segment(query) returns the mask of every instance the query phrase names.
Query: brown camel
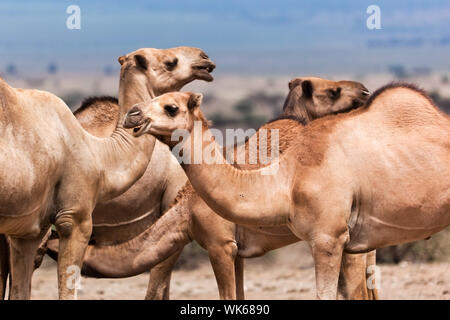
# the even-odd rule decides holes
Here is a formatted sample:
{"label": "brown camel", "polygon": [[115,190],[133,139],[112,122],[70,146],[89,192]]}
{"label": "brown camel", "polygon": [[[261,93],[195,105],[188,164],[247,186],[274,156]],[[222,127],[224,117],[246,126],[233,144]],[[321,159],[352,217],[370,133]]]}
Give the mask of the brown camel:
{"label": "brown camel", "polygon": [[[111,247],[103,246],[89,247],[85,257],[84,266],[90,270],[108,277],[121,277],[135,275],[159,263],[194,239],[208,251],[218,284],[220,297],[226,299],[244,298],[243,285],[243,267],[241,258],[259,256],[271,250],[299,241],[286,227],[266,229],[248,228],[231,223],[218,216],[187,186],[178,197],[177,203],[170,209],[171,213],[163,215],[155,225],[133,240]],[[310,122],[320,109],[321,114],[342,112],[361,106],[368,97],[368,90],[360,83],[348,81],[336,82],[318,78],[297,78],[289,83],[290,91],[284,105],[284,113],[299,116],[306,122]],[[368,298],[368,293],[366,288],[365,257],[348,256],[343,266],[350,276],[344,276],[341,291],[348,299]],[[235,281],[235,258],[236,256],[237,291]],[[183,214],[184,218],[174,218],[173,214]],[[376,291],[369,290],[370,294],[376,294]],[[358,266],[356,258],[362,260]],[[271,127],[270,123],[262,128]],[[165,271],[170,274],[171,268]],[[186,223],[185,218],[189,219]]]}
{"label": "brown camel", "polygon": [[[149,132],[172,148],[182,142],[184,160],[182,166],[195,190],[212,209],[226,219],[238,224],[268,227],[286,225],[298,237],[307,241],[310,246],[315,263],[317,298],[335,300],[343,252],[362,253],[386,246],[421,240],[447,227],[450,223],[450,118],[439,110],[424,92],[409,84],[390,84],[376,91],[363,108],[348,113],[318,119],[305,126],[293,119],[282,119],[275,122],[292,138],[284,140],[291,144],[268,167],[242,170],[227,164],[199,108],[202,98],[201,94],[185,93],[168,93],[132,109],[125,120],[124,127],[133,127],[135,137]],[[195,121],[201,121],[200,131],[190,135],[194,139],[171,140],[171,133],[178,129],[193,131]],[[194,163],[199,141],[198,136],[203,138],[200,148],[203,157],[208,156],[208,162]]]}
{"label": "brown camel", "polygon": [[[110,201],[97,204],[93,212],[93,230],[89,246],[102,246],[127,240],[139,234],[155,221],[168,207],[173,201],[177,193],[186,182],[187,178],[177,161],[165,145],[156,141],[151,161],[143,176],[124,194]],[[147,64],[148,73],[138,73],[132,68],[124,68],[123,72],[129,77],[133,77],[134,81],[125,90],[135,103],[142,101],[169,91],[177,91],[186,84],[194,80],[212,81],[213,78],[210,74],[216,66],[202,50],[190,47],[180,47],[170,49],[141,49],[120,58],[120,63],[136,55],[146,57],[141,62]],[[118,119],[119,108],[117,99],[110,97],[94,97],[86,100],[74,114],[84,129],[98,137],[108,137],[113,131]],[[156,299],[168,298],[170,278],[170,274],[166,273],[163,265],[167,264],[171,270],[179,253],[160,266],[151,270],[152,284],[149,288],[149,297]],[[85,265],[82,270],[83,274],[91,276],[103,276]],[[54,239],[49,243],[49,247],[55,249],[59,247],[58,240]],[[50,250],[49,254],[57,260],[57,250]],[[36,265],[43,256],[38,256]]]}
{"label": "brown camel", "polygon": [[[8,200],[4,200],[2,208],[10,208],[14,214],[0,214],[0,232],[10,235],[11,275],[10,298],[29,298],[32,271],[31,252],[36,250],[51,223],[56,225],[60,238],[59,251],[63,253],[58,259],[59,264],[58,269],[61,298],[74,298],[76,289],[65,285],[67,279],[71,279],[66,271],[69,266],[80,265],[92,229],[91,212],[97,201],[104,202],[119,195],[129,188],[146,171],[156,139],[136,139],[125,130],[119,122],[109,138],[101,139],[94,137],[83,130],[72,114],[68,117],[65,104],[59,99],[50,94],[31,90],[13,89],[2,82],[2,93],[8,103],[4,113],[5,128],[21,108],[26,111],[31,110],[30,115],[19,117],[19,121],[11,123],[22,128],[31,128],[33,118],[55,124],[47,140],[35,129],[30,131],[31,138],[42,143],[36,165],[31,157],[25,164],[32,170],[39,170],[43,175],[51,170],[55,171],[45,180],[51,185],[45,185],[36,173],[36,180],[31,180],[35,185],[24,183],[24,192],[32,209],[27,209],[25,200],[19,205],[14,200],[21,198],[9,183],[12,177],[5,175],[2,181],[7,181],[2,194],[10,196]],[[118,59],[122,65],[119,92],[119,111],[115,119],[121,119],[132,105],[151,98],[151,90],[158,92],[163,90],[178,89],[194,79],[212,80],[208,73],[215,67],[202,51],[194,48],[181,47],[167,50],[142,49]],[[52,105],[41,116],[37,116],[39,108],[32,109],[30,103],[40,106],[46,103]],[[128,92],[127,88],[140,84],[141,91]],[[165,80],[153,88],[150,81],[155,79]],[[71,157],[71,166],[64,165],[65,157]],[[13,179],[19,182],[26,179],[19,175]],[[20,132],[14,139],[23,139],[24,133]],[[72,194],[77,191],[81,191],[75,200]],[[19,210],[20,219],[15,217],[15,210]],[[55,113],[46,121],[47,113]],[[46,159],[56,152],[52,161]],[[63,148],[64,145],[73,145],[71,149]],[[49,167],[45,167],[41,162],[49,162]],[[40,145],[35,142],[33,146],[39,149]],[[76,138],[80,138],[80,142],[73,142]],[[56,149],[56,143],[63,143]],[[58,135],[56,130],[63,131]],[[16,140],[11,139],[10,145]],[[134,158],[129,152],[135,153]],[[178,64],[178,58],[183,61]]]}

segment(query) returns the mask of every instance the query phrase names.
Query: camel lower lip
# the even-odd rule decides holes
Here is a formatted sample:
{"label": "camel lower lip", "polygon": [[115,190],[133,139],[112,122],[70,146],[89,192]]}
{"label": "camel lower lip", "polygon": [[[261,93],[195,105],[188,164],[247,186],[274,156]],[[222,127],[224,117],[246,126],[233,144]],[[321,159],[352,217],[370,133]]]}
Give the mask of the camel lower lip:
{"label": "camel lower lip", "polygon": [[146,121],[145,123],[141,125],[134,128],[133,131],[133,135],[136,137],[138,137],[143,134],[149,129],[150,129],[151,125],[151,121]]}
{"label": "camel lower lip", "polygon": [[210,81],[212,81],[214,79],[210,73],[205,69],[198,69],[197,75],[199,79]]}

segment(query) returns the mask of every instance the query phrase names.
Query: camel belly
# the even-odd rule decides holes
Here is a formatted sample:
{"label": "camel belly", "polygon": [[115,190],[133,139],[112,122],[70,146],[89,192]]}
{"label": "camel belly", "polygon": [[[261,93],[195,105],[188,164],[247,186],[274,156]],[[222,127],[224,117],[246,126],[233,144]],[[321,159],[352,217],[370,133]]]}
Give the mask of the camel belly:
{"label": "camel belly", "polygon": [[53,203],[53,199],[54,187],[49,185],[44,185],[30,181],[30,177],[27,177],[29,183],[13,183],[19,179],[12,179],[10,183],[6,182],[3,178],[0,188],[0,233],[7,234],[13,236],[35,236],[39,234],[41,224],[47,222],[48,218],[48,214],[51,210]]}
{"label": "camel belly", "polygon": [[238,256],[245,258],[259,257],[270,251],[292,244],[301,240],[293,234],[287,226],[271,227],[261,227],[259,230],[257,227],[253,228],[238,226]]}
{"label": "camel belly", "polygon": [[350,241],[347,250],[360,252],[382,247],[420,240],[424,239],[445,228],[450,224],[450,161],[447,144],[424,141],[419,137],[389,142],[379,139],[370,146],[369,151],[361,152],[360,159],[356,159],[354,164],[355,176],[360,177],[356,190],[359,205],[356,224],[350,229]]}
{"label": "camel belly", "polygon": [[398,204],[392,204],[383,210],[361,212],[356,224],[350,231],[350,241],[345,250],[351,252],[366,252],[378,248],[421,240],[425,239],[442,230],[450,225],[450,190],[445,193],[439,193],[429,199],[411,203],[410,205],[398,206]]}
{"label": "camel belly", "polygon": [[130,216],[128,220],[114,222],[113,220],[103,223],[96,223],[93,227],[92,238],[95,242],[95,244],[108,244],[124,242],[133,238],[147,229],[156,222],[156,221],[161,215],[159,203],[157,203],[155,207],[147,212],[139,212],[142,214],[132,220]]}
{"label": "camel belly", "polygon": [[49,156],[44,146],[39,151],[33,152],[26,150],[21,150],[13,146],[6,145],[2,145],[0,157],[0,233],[15,235],[35,234],[39,224],[44,217],[52,207],[55,186],[59,178],[58,161],[54,156]]}

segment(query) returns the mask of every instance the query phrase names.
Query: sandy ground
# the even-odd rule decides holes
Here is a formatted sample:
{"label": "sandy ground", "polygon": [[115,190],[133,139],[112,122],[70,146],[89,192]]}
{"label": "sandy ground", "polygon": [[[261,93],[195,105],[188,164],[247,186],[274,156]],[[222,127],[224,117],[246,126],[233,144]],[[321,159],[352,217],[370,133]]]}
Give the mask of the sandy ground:
{"label": "sandy ground", "polygon": [[[246,299],[315,299],[315,284],[313,264],[311,259],[306,253],[306,249],[302,243],[293,246],[280,250],[275,254],[269,255],[262,258],[247,260],[245,280],[246,294]],[[445,262],[437,263],[402,263],[398,265],[380,265],[381,271],[381,299],[441,299],[450,300],[450,263]],[[145,294],[148,281],[148,274],[143,274],[135,277],[124,279],[95,279],[83,278],[79,299],[143,299]],[[212,270],[208,262],[204,261],[195,270],[176,270],[172,276],[171,293],[171,299],[218,299],[217,287]],[[33,280],[32,299],[57,299],[56,269],[54,264],[47,261],[45,265],[35,272]]]}

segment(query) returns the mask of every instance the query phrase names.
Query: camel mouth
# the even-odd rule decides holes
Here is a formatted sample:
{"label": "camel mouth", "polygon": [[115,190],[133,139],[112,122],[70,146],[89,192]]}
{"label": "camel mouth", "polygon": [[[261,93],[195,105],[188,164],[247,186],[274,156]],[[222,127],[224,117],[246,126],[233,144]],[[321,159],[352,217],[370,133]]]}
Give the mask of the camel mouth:
{"label": "camel mouth", "polygon": [[347,112],[361,107],[364,105],[365,105],[366,99],[357,99],[352,102],[352,104],[343,112]]}
{"label": "camel mouth", "polygon": [[136,137],[138,137],[146,133],[151,127],[151,123],[150,119],[145,120],[142,124],[141,124],[133,128],[133,135]]}
{"label": "camel mouth", "polygon": [[192,69],[194,70],[195,74],[195,75],[198,79],[203,80],[210,82],[214,80],[214,79],[210,73],[215,69],[215,64],[211,62],[207,61],[205,62],[199,63],[192,65]]}

